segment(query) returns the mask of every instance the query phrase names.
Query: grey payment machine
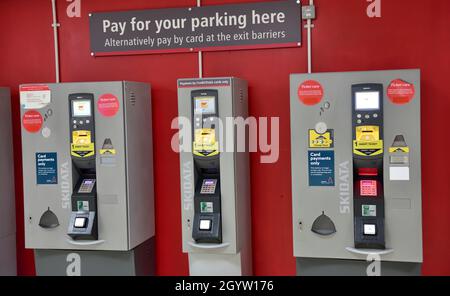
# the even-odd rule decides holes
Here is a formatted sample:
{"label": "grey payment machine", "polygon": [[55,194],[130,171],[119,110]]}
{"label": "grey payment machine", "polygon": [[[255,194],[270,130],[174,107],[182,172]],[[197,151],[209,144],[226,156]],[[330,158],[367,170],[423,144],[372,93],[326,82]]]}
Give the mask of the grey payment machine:
{"label": "grey payment machine", "polygon": [[152,119],[150,88],[149,84],[129,82],[100,82],[96,83],[72,83],[25,85],[21,86],[21,103],[24,182],[25,247],[35,250],[36,271],[38,275],[152,275],[154,271],[154,253],[155,243],[152,138]]}
{"label": "grey payment machine", "polygon": [[12,276],[16,275],[16,234],[14,180],[14,165],[11,110],[11,105],[10,90],[6,88],[0,88],[0,156],[0,186],[1,190],[0,197],[0,276]]}
{"label": "grey payment machine", "polygon": [[291,123],[294,254],[297,259],[297,271],[299,275],[420,275],[422,260],[421,140],[420,133],[420,71],[415,70],[304,74],[291,74]]}
{"label": "grey payment machine", "polygon": [[248,137],[246,133],[238,134],[234,120],[238,118],[244,120],[248,117],[247,82],[236,78],[209,78],[205,79],[179,79],[178,84],[178,97],[181,150],[180,155],[183,251],[189,254],[190,275],[252,275],[251,246],[251,221],[248,149],[238,150],[238,140],[246,145]]}

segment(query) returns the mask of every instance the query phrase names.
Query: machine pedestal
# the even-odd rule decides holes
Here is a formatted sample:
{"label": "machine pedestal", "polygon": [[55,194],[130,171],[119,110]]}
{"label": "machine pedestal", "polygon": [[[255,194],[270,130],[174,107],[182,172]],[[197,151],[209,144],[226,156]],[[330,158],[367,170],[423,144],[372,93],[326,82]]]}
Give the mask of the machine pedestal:
{"label": "machine pedestal", "polygon": [[242,252],[237,254],[219,254],[197,253],[189,253],[189,267],[191,276],[250,276],[252,272],[251,262]]}
{"label": "machine pedestal", "polygon": [[[310,258],[296,258],[297,274],[299,276],[367,276],[367,269],[370,264],[370,262],[359,260],[320,259]],[[381,261],[381,276],[421,276],[421,268],[422,264],[418,263],[400,262],[393,262]]]}
{"label": "machine pedestal", "polygon": [[16,234],[13,234],[0,238],[0,251],[1,249],[0,258],[0,276],[17,276],[16,251]]}
{"label": "machine pedestal", "polygon": [[129,251],[93,251],[71,250],[34,250],[35,256],[36,274],[39,276],[130,276],[150,276],[155,274],[155,238],[153,237],[134,249]]}

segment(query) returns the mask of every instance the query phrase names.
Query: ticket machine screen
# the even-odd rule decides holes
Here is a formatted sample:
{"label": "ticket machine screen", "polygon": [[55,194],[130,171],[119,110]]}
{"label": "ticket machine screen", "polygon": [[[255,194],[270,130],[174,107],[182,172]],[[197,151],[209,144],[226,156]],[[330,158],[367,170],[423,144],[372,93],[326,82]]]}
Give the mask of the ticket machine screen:
{"label": "ticket machine screen", "polygon": [[216,113],[215,98],[216,97],[209,96],[207,97],[196,97],[194,98],[195,104],[195,113],[198,114],[205,114],[207,115]]}
{"label": "ticket machine screen", "polygon": [[357,92],[356,95],[356,110],[379,110],[380,108],[380,93],[378,92]]}
{"label": "ticket machine screen", "polygon": [[90,117],[91,115],[91,102],[88,100],[73,100],[72,103],[73,117]]}

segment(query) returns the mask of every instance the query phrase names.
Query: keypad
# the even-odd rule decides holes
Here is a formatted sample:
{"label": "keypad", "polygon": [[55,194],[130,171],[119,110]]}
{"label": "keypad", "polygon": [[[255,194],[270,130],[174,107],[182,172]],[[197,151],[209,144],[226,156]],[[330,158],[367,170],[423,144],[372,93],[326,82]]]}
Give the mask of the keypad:
{"label": "keypad", "polygon": [[373,180],[361,180],[360,183],[360,192],[361,196],[376,197],[377,195],[377,181]]}
{"label": "keypad", "polygon": [[95,180],[83,180],[83,182],[78,191],[78,193],[91,193],[93,189],[95,184]]}
{"label": "keypad", "polygon": [[202,185],[200,192],[200,194],[214,194],[216,190],[217,180],[215,179],[204,179]]}

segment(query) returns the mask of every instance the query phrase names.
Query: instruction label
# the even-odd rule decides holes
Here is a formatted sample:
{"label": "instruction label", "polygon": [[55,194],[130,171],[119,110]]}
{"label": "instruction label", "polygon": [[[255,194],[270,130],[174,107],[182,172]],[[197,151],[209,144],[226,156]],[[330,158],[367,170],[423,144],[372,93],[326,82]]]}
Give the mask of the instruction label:
{"label": "instruction label", "polygon": [[309,80],[305,81],[301,84],[300,85],[298,89],[298,96],[301,102],[306,105],[311,106],[315,105],[319,103],[320,103],[323,98],[324,94],[324,90],[321,84],[318,82],[314,80]]}
{"label": "instruction label", "polygon": [[36,153],[36,179],[38,185],[49,185],[58,183],[57,168],[57,153]]}
{"label": "instruction label", "polygon": [[309,182],[309,186],[335,186],[335,156],[334,151],[308,151],[308,162]]}
{"label": "instruction label", "polygon": [[213,203],[211,202],[202,202],[200,203],[201,213],[212,213],[214,212],[213,207]]}
{"label": "instruction label", "polygon": [[362,216],[365,217],[376,217],[377,213],[376,212],[376,205],[362,205]]}
{"label": "instruction label", "polygon": [[111,94],[104,94],[99,97],[97,104],[98,110],[103,116],[107,117],[111,117],[116,115],[119,110],[120,106],[118,98],[115,95]]}
{"label": "instruction label", "polygon": [[22,124],[25,130],[31,133],[35,133],[39,132],[43,125],[44,120],[42,116],[38,111],[34,110],[30,110],[30,111],[25,112],[22,118]]}
{"label": "instruction label", "polygon": [[51,101],[51,92],[50,88],[46,85],[30,85],[26,86],[20,86],[20,103],[23,109],[40,109],[46,107]]}
{"label": "instruction label", "polygon": [[312,128],[309,132],[309,148],[333,148],[334,146],[334,130],[329,130],[323,134],[318,133],[313,129]]}
{"label": "instruction label", "polygon": [[409,103],[414,97],[415,93],[415,89],[414,85],[401,79],[397,79],[393,81],[392,81],[389,86],[387,90],[387,94],[390,100],[395,104],[401,105]]}
{"label": "instruction label", "polygon": [[87,201],[77,201],[77,210],[80,211],[89,211],[89,202]]}

